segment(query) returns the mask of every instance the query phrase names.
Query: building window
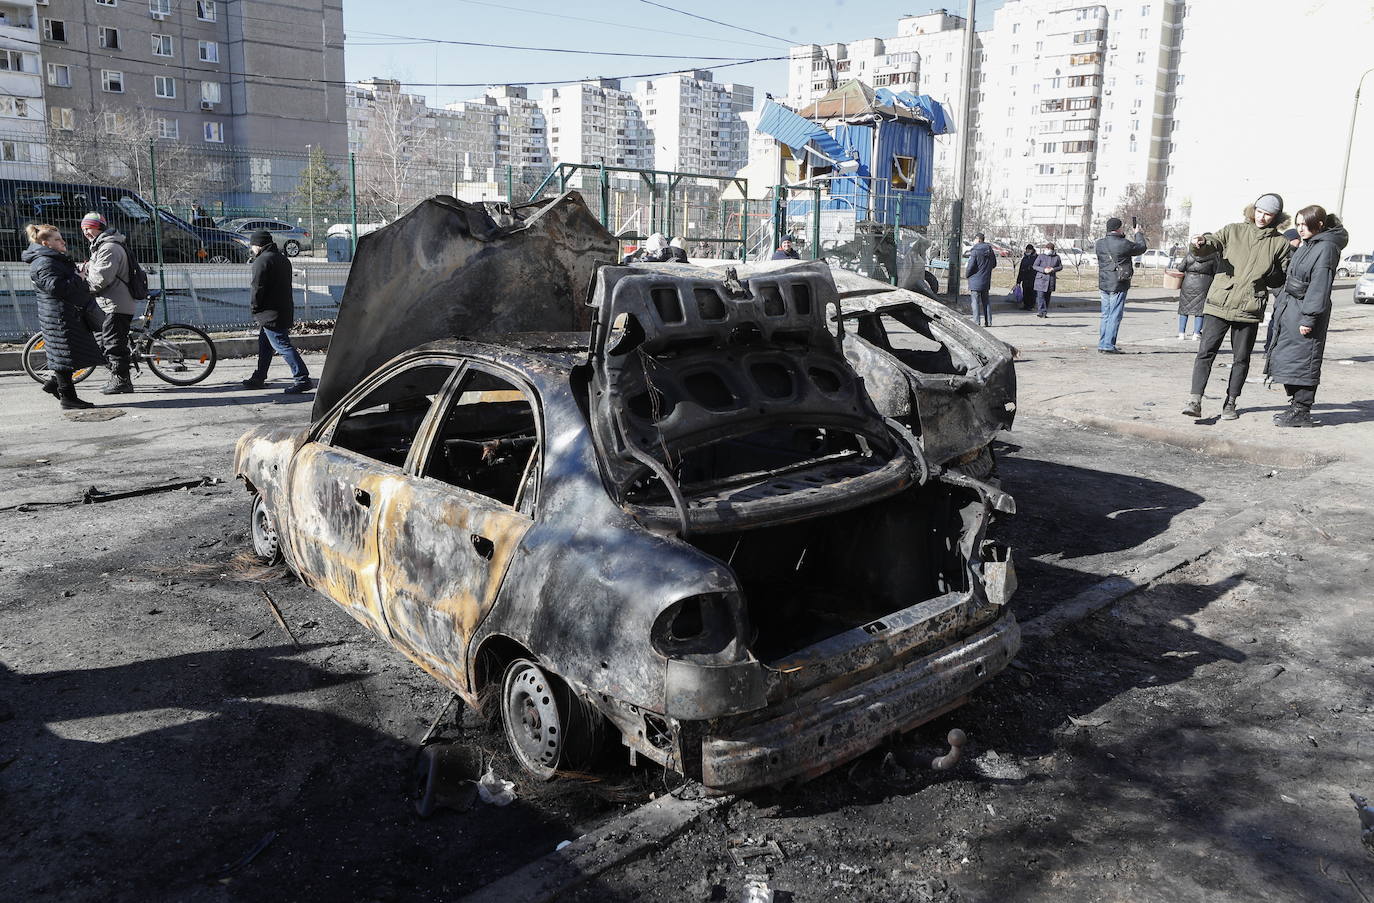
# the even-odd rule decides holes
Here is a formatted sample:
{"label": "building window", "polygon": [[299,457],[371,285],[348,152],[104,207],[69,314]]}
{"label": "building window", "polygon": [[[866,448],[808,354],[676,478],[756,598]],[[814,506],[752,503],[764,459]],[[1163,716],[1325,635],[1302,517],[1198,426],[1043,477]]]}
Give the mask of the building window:
{"label": "building window", "polygon": [[17,51],[5,50],[0,50],[0,71],[31,72],[35,71],[32,65],[25,59],[25,55]]}
{"label": "building window", "polygon": [[168,17],[171,13],[171,0],[149,0],[149,10],[151,15],[158,18]]}
{"label": "building window", "polygon": [[67,87],[71,87],[70,67],[66,65],[49,63],[47,65],[47,83],[52,86]]}
{"label": "building window", "polygon": [[48,40],[56,42],[66,42],[65,25],[64,21],[44,18],[43,21],[43,27],[44,37]]}
{"label": "building window", "polygon": [[53,107],[49,107],[49,120],[51,128],[58,130],[70,131],[74,130],[74,112],[71,108]]}
{"label": "building window", "polygon": [[157,120],[158,132],[158,137],[166,139],[177,139],[179,136],[179,121],[176,119],[160,118]]}
{"label": "building window", "polygon": [[0,141],[0,160],[7,162],[31,162],[30,145],[26,142],[8,141]]}
{"label": "building window", "polygon": [[111,7],[116,7],[118,4],[118,0],[95,0],[96,5],[99,5]]}
{"label": "building window", "polygon": [[222,123],[218,122],[204,122],[204,141],[214,143],[223,143],[223,132]]}
{"label": "building window", "polygon": [[206,103],[217,104],[221,102],[221,85],[217,82],[201,82],[201,100]]}
{"label": "building window", "polygon": [[1141,8],[1141,16],[1146,16],[1150,15],[1151,7],[1148,5],[1143,5]]}
{"label": "building window", "polygon": [[197,0],[196,6],[197,10],[197,18],[202,21],[212,22],[216,21],[216,4],[211,0]]}
{"label": "building window", "polygon": [[173,57],[173,39],[171,35],[155,34],[151,34],[151,45],[153,56]]}
{"label": "building window", "polygon": [[109,70],[101,70],[102,91],[113,93],[123,93],[124,89],[123,77],[123,73],[119,71]]}
{"label": "building window", "polygon": [[217,42],[200,40],[202,41],[198,41],[199,57],[201,61],[217,63],[219,61],[218,46]]}
{"label": "building window", "polygon": [[174,77],[162,76],[156,76],[154,80],[155,84],[155,95],[160,98],[174,99],[176,96],[176,80]]}
{"label": "building window", "polygon": [[917,186],[916,169],[916,158],[909,156],[893,156],[890,179],[891,190],[915,191]]}
{"label": "building window", "polygon": [[108,111],[103,113],[104,130],[111,132],[123,129],[127,122],[127,118],[124,112],[120,111]]}
{"label": "building window", "polygon": [[103,26],[98,28],[98,43],[101,48],[106,49],[121,49],[120,33],[118,29],[113,27]]}

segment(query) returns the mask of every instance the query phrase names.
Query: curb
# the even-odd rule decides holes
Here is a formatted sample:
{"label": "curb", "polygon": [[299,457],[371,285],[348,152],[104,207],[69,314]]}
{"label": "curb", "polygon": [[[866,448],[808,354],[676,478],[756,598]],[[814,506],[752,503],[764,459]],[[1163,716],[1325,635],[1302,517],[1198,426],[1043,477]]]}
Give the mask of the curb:
{"label": "curb", "polygon": [[1277,444],[1199,435],[1172,428],[1131,421],[1125,421],[1094,414],[1086,414],[1056,409],[1048,412],[1049,416],[1128,437],[1145,439],[1184,448],[1215,457],[1224,457],[1264,466],[1294,468],[1308,468],[1335,463],[1341,457]]}
{"label": "curb", "polygon": [[646,854],[671,840],[696,819],[734,801],[732,795],[686,801],[669,795],[652,801],[569,843],[564,847],[482,887],[462,899],[468,903],[543,903],[592,879],[618,865]]}

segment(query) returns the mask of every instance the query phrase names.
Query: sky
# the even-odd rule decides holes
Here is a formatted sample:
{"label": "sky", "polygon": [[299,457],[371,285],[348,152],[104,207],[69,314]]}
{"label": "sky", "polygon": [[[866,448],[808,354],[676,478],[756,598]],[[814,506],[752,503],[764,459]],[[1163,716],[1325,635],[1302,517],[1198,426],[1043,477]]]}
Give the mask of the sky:
{"label": "sky", "polygon": [[[895,35],[897,18],[941,8],[921,2],[901,3],[879,0],[819,0],[807,2],[695,0],[689,4],[641,0],[508,0],[416,0],[401,7],[381,0],[352,0],[344,5],[346,76],[350,81],[378,76],[416,83],[472,83],[474,87],[406,87],[407,92],[425,95],[432,107],[480,96],[485,84],[539,81],[571,82],[590,77],[626,77],[625,90],[633,89],[633,76],[719,65],[729,60],[703,61],[700,57],[742,58],[785,57],[791,44],[830,43]],[[780,98],[786,97],[786,60],[739,65],[714,71],[715,80],[754,86],[760,101],[766,91]],[[697,55],[670,59],[599,56],[439,44],[434,41],[457,41],[627,53]],[[1004,0],[982,0],[977,5],[978,28],[991,27],[991,14]],[[957,2],[946,8],[962,16],[967,2]],[[673,7],[726,24],[715,24],[680,13]]]}

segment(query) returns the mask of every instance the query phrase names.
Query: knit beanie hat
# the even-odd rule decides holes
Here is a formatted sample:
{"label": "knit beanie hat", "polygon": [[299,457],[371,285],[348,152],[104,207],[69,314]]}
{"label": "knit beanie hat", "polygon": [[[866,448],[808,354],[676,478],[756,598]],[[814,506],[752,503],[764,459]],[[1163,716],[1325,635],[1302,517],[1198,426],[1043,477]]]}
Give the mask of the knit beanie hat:
{"label": "knit beanie hat", "polygon": [[107,227],[107,223],[103,216],[97,212],[89,212],[81,219],[81,227],[83,228],[89,225],[93,225],[99,227],[102,231]]}
{"label": "knit beanie hat", "polygon": [[1282,212],[1283,208],[1283,201],[1280,195],[1272,193],[1266,193],[1257,199],[1254,206],[1256,210],[1276,215]]}
{"label": "knit beanie hat", "polygon": [[266,230],[259,229],[251,234],[250,239],[250,244],[259,247],[264,247],[274,242],[272,234]]}
{"label": "knit beanie hat", "polygon": [[1106,231],[1113,232],[1122,228],[1122,220],[1117,217],[1109,217],[1106,222]]}

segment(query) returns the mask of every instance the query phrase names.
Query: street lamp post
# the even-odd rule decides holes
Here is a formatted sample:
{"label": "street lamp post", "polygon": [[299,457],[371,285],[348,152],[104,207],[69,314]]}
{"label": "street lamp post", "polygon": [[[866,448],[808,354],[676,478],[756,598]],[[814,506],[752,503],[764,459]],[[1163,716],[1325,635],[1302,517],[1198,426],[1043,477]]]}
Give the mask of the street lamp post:
{"label": "street lamp post", "polygon": [[314,236],[317,231],[314,216],[314,190],[315,174],[313,168],[313,145],[306,144],[307,156],[307,166],[306,170],[308,182],[308,218],[310,225],[309,229],[311,238],[310,239],[313,248]]}
{"label": "street lamp post", "polygon": [[1344,203],[1347,185],[1348,173],[1353,145],[1354,135],[1359,105],[1360,95],[1364,80],[1369,74],[1374,73],[1374,68],[1370,68],[1361,74],[1354,97],[1343,166],[1339,186],[1336,210],[1344,217]]}

